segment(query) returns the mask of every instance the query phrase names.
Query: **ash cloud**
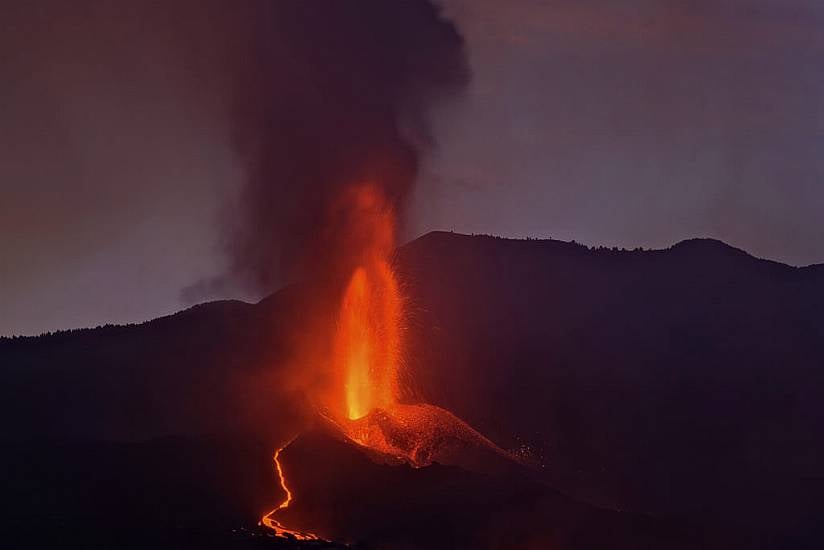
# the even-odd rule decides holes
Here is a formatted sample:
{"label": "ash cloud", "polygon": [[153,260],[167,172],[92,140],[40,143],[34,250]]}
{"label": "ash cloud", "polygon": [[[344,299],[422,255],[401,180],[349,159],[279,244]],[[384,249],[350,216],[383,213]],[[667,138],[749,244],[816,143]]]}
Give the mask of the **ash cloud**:
{"label": "ash cloud", "polygon": [[248,289],[267,291],[309,270],[329,269],[322,259],[329,258],[341,247],[342,232],[326,230],[330,206],[351,185],[365,181],[378,185],[399,212],[415,181],[421,156],[433,144],[427,128],[427,110],[437,101],[460,93],[470,80],[463,40],[453,23],[444,18],[437,6],[426,0],[391,2],[380,0],[333,2],[309,1],[256,2],[248,20],[248,35],[237,54],[231,98],[233,142],[246,170],[246,182],[237,205],[231,212],[224,243],[232,263],[227,279]]}
{"label": "ash cloud", "polygon": [[0,3],[0,52],[0,79],[3,83],[0,138],[0,256],[15,258],[0,268],[0,300],[5,307],[0,333],[35,333],[47,329],[144,320],[177,309],[181,298],[187,302],[236,295],[250,297],[269,291],[308,270],[306,258],[323,257],[338,244],[319,235],[329,202],[349,180],[368,177],[378,180],[393,202],[401,206],[413,183],[420,157],[429,146],[427,112],[432,103],[460,92],[469,81],[463,39],[452,23],[441,17],[438,7],[428,1],[188,0],[110,2],[106,0],[8,0]]}

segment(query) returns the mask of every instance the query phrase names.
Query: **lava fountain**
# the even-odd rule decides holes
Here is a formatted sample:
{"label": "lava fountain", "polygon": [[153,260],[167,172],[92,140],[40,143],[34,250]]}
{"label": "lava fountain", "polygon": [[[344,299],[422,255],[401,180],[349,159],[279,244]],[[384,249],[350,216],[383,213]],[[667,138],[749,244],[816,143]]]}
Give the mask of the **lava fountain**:
{"label": "lava fountain", "polygon": [[341,304],[339,322],[335,337],[333,363],[334,372],[343,378],[342,383],[345,393],[345,415],[350,421],[363,418],[376,408],[389,409],[398,402],[398,367],[400,360],[400,328],[402,301],[394,274],[386,260],[379,259],[366,266],[358,267],[352,276]]}
{"label": "lava fountain", "polygon": [[[427,466],[446,449],[457,444],[484,448],[509,458],[513,458],[452,413],[431,404],[403,402],[402,373],[404,350],[403,340],[405,299],[390,260],[395,244],[394,212],[376,186],[367,185],[354,188],[345,202],[352,238],[356,242],[354,267],[340,299],[326,370],[329,383],[324,390],[309,396],[321,418],[347,440],[369,451],[383,460],[419,467]],[[274,458],[279,480],[286,497],[285,501],[262,519],[261,523],[281,534],[287,534],[299,539],[313,539],[315,535],[287,529],[273,517],[291,504],[292,496],[278,457],[288,443],[276,452]]]}

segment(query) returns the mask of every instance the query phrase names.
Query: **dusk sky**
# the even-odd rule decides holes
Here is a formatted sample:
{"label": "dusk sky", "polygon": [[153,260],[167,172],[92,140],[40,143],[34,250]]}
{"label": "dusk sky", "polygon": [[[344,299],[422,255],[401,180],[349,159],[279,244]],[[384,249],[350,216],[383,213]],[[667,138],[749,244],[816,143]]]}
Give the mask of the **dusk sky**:
{"label": "dusk sky", "polygon": [[[422,153],[420,172],[408,213],[406,239],[437,229],[514,236],[552,237],[595,245],[661,248],[690,237],[715,237],[758,256],[798,265],[824,262],[824,65],[824,4],[818,0],[517,0],[448,0],[442,6],[463,37],[472,77],[467,88],[426,109],[435,147]],[[237,47],[227,3],[186,0],[165,3],[43,0],[10,0],[0,8],[0,334],[34,334],[50,330],[146,320],[190,305],[183,290],[220,275],[227,267],[223,229],[248,172],[231,141],[235,138],[223,96],[236,76],[224,50]],[[228,287],[197,295],[198,300],[255,296]]]}

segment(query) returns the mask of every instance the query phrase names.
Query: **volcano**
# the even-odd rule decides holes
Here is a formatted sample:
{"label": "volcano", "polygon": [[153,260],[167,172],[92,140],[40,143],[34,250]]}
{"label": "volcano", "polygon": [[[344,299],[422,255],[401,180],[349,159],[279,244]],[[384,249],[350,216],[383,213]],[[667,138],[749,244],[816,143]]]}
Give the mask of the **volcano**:
{"label": "volcano", "polygon": [[434,462],[448,463],[456,459],[449,457],[483,451],[507,460],[516,460],[515,456],[504,451],[466,423],[445,409],[424,403],[414,404],[396,404],[391,410],[375,409],[362,417],[342,425],[330,420],[333,425],[351,441],[383,458],[387,462],[402,462],[414,467],[426,466]]}
{"label": "volcano", "polygon": [[[0,339],[0,425],[4,434],[0,464],[3,509],[0,537],[8,547],[52,547],[74,541],[104,547],[242,548],[273,540],[262,534],[249,543],[234,539],[233,530],[249,529],[286,498],[273,465],[273,452],[297,436],[279,455],[293,500],[277,517],[287,527],[358,544],[414,537],[415,542],[390,547],[438,548],[439,540],[470,541],[479,548],[517,547],[516,541],[560,549],[586,547],[587,539],[609,533],[608,548],[703,548],[724,540],[730,548],[819,548],[824,540],[816,510],[824,495],[824,415],[820,366],[824,361],[820,313],[824,308],[824,271],[821,266],[796,268],[760,259],[717,241],[691,240],[655,252],[596,249],[559,241],[522,241],[434,232],[398,249],[390,258],[407,300],[402,328],[406,351],[403,368],[415,382],[398,404],[439,407],[520,460],[505,459],[472,439],[451,438],[439,419],[432,449],[409,461],[414,440],[378,405],[368,415],[350,420],[340,385],[326,402],[338,423],[373,426],[399,450],[387,454],[359,444],[332,422],[321,397],[304,408],[286,366],[296,347],[289,327],[304,314],[299,288],[286,288],[256,304],[217,301],[143,324],[61,332],[37,337]],[[300,414],[306,407],[314,413],[310,423]],[[335,513],[352,522],[338,526]],[[496,538],[509,521],[514,528]]]}
{"label": "volcano", "polygon": [[[347,212],[346,219],[355,220],[347,226],[358,246],[353,246],[355,268],[343,291],[332,333],[329,355],[314,353],[315,361],[320,357],[320,369],[302,355],[295,358],[296,370],[301,378],[312,372],[318,373],[320,384],[308,384],[301,389],[329,431],[367,451],[378,461],[403,463],[416,468],[428,466],[435,461],[453,460],[467,454],[492,454],[503,460],[517,460],[447,409],[423,402],[404,401],[410,394],[403,370],[407,350],[404,339],[405,306],[407,302],[390,259],[395,243],[394,211],[377,186],[367,184],[353,188],[338,207]],[[287,444],[279,448],[273,457],[279,483],[286,496],[283,502],[261,519],[261,524],[273,530],[277,535],[302,540],[317,540],[316,533],[286,525],[278,516],[290,510],[294,494],[280,461]],[[320,331],[317,347],[324,350],[324,331]]]}

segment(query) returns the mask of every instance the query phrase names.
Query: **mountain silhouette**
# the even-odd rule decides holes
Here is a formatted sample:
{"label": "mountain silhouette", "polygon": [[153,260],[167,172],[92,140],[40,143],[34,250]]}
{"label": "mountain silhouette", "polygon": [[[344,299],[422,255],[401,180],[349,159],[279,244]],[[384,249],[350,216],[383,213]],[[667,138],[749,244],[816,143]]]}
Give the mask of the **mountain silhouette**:
{"label": "mountain silhouette", "polygon": [[[437,232],[423,236],[399,249],[394,260],[409,298],[407,368],[417,396],[456,414],[502,447],[528,454],[537,465],[536,480],[587,506],[734,533],[756,548],[820,548],[824,535],[816,516],[824,491],[824,265],[798,268],[760,259],[713,239],[693,239],[659,251],[596,249],[556,240],[515,240]],[[303,313],[294,288],[285,288],[257,304],[228,301],[205,304],[143,324],[68,331],[34,337],[0,338],[0,424],[7,495],[5,516],[26,533],[44,507],[57,517],[110,518],[112,501],[131,503],[131,517],[154,523],[159,512],[146,502],[163,497],[164,488],[190,499],[200,486],[191,522],[199,525],[211,514],[232,523],[261,511],[279,496],[271,475],[271,450],[293,435],[300,423],[300,396],[279,378],[290,351],[289,323]],[[164,485],[149,487],[169,455],[189,457],[190,473]],[[113,490],[124,471],[141,481],[142,492]],[[83,497],[92,471],[108,472],[97,482],[100,498]],[[208,510],[202,494],[221,501],[222,510]],[[67,497],[58,507],[55,494]]]}

